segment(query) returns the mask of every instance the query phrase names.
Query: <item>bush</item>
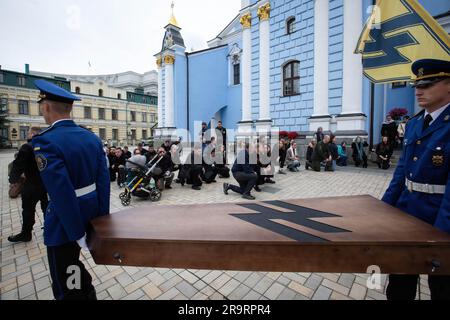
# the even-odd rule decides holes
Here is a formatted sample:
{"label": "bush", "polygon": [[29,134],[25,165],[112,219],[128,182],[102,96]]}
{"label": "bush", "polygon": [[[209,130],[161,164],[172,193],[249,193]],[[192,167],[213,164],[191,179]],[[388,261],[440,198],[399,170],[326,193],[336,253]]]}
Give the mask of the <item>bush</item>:
{"label": "bush", "polygon": [[297,139],[299,135],[298,134],[297,132],[290,132],[288,133],[288,137],[290,140],[294,140]]}
{"label": "bush", "polygon": [[396,108],[392,110],[391,110],[389,114],[392,118],[392,119],[397,120],[401,120],[404,116],[408,115],[408,110],[404,108]]}

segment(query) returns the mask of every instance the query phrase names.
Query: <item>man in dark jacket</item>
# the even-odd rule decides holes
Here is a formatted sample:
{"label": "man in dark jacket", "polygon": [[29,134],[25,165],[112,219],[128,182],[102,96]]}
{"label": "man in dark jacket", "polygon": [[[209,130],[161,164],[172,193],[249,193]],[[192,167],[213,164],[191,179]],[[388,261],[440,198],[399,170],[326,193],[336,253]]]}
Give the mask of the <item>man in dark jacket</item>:
{"label": "man in dark jacket", "polygon": [[13,163],[9,178],[9,183],[18,183],[23,173],[25,176],[25,183],[21,194],[22,204],[22,216],[23,220],[22,231],[18,235],[8,237],[8,241],[15,243],[20,242],[29,242],[32,238],[32,232],[35,221],[35,210],[37,204],[40,200],[42,212],[45,214],[48,204],[47,192],[42,182],[35,158],[33,148],[30,143],[32,138],[40,132],[40,129],[34,127],[30,129],[28,136],[28,142],[21,147],[17,156]]}
{"label": "man in dark jacket", "polygon": [[111,159],[112,163],[110,163],[111,167],[111,171],[113,174],[115,179],[117,173],[117,183],[120,188],[125,181],[126,179],[126,159],[125,155],[122,150],[122,149],[118,148],[115,152],[115,156]]}
{"label": "man in dark jacket", "polygon": [[398,127],[396,123],[389,114],[386,117],[386,121],[382,123],[381,136],[384,137],[388,137],[390,145],[393,147],[395,147],[397,135],[398,135]]}
{"label": "man in dark jacket", "polygon": [[241,151],[238,155],[232,168],[232,172],[234,177],[239,184],[239,186],[232,185],[224,182],[223,188],[226,195],[228,195],[228,191],[231,190],[242,195],[243,198],[249,200],[255,200],[255,197],[251,196],[251,191],[257,183],[258,178],[257,174],[254,170],[254,168],[250,162],[250,153],[254,152],[254,147],[247,143],[245,144],[245,150]]}
{"label": "man in dark jacket", "polygon": [[319,172],[321,171],[321,164],[325,162],[325,166],[326,170],[330,170],[332,165],[332,158],[328,145],[330,141],[330,136],[326,135],[325,137],[324,135],[323,141],[318,142],[316,146],[312,155],[312,167],[314,171]]}

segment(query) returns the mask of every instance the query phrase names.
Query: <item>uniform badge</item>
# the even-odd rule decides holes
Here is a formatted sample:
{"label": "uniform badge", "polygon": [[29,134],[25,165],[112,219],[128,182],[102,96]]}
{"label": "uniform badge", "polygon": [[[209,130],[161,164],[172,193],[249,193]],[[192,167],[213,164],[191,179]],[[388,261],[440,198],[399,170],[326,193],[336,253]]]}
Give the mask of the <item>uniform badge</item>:
{"label": "uniform badge", "polygon": [[36,155],[35,159],[36,159],[37,166],[40,172],[44,171],[46,169],[48,162],[46,158],[41,154],[37,155]]}
{"label": "uniform badge", "polygon": [[418,77],[423,77],[424,73],[424,68],[420,68],[418,71]]}
{"label": "uniform badge", "polygon": [[446,122],[450,120],[450,115],[448,115],[444,118],[444,122],[445,120]]}
{"label": "uniform badge", "polygon": [[444,153],[443,153],[441,148],[437,148],[432,157],[432,160],[433,166],[438,167],[442,167],[444,164]]}

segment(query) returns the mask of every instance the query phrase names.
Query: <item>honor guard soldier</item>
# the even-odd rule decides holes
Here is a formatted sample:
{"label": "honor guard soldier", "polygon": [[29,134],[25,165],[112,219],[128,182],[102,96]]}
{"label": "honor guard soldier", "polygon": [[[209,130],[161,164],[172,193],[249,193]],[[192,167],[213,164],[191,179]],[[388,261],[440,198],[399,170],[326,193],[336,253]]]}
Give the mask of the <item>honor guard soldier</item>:
{"label": "honor guard soldier", "polygon": [[34,85],[40,90],[39,101],[39,107],[46,122],[50,127],[32,139],[32,143],[38,168],[49,196],[50,202],[45,216],[44,231],[44,242],[47,247],[48,258],[54,296],[58,300],[96,300],[96,294],[92,282],[92,278],[80,260],[80,252],[82,248],[88,250],[86,239],[87,229],[91,220],[100,216],[108,215],[110,211],[110,182],[103,145],[99,138],[89,131],[78,126],[70,117],[74,101],[81,100],[62,88],[43,80],[37,80]]}
{"label": "honor guard soldier", "polygon": [[[411,68],[416,77],[413,85],[416,89],[416,96],[420,107],[424,109],[407,123],[404,139],[404,150],[391,183],[383,198],[383,201],[445,232],[450,234],[450,106],[450,61],[445,61],[430,59],[416,61]],[[387,293],[388,300],[414,300],[416,296],[416,291],[419,275],[390,275]],[[432,300],[450,300],[450,276],[438,275],[429,275],[429,284]],[[438,264],[434,268],[439,268]]]}

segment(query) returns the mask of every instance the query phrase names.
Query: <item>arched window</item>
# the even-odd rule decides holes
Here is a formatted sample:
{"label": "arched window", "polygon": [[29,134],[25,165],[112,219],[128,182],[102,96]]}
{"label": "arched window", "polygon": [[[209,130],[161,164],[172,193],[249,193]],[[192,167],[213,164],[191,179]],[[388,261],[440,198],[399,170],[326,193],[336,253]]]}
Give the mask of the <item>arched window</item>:
{"label": "arched window", "polygon": [[119,92],[117,95],[117,99],[121,100],[121,95]]}
{"label": "arched window", "polygon": [[98,96],[99,94],[99,97],[103,97],[103,89],[99,89],[98,93],[99,92]]}
{"label": "arched window", "polygon": [[75,93],[78,94],[82,93],[81,92],[81,91],[80,87],[76,87],[75,89]]}
{"label": "arched window", "polygon": [[288,63],[283,67],[283,96],[292,96],[300,94],[300,84],[299,65],[300,65],[299,61],[292,61]]}
{"label": "arched window", "polygon": [[295,32],[295,21],[296,21],[295,17],[289,17],[286,21],[286,34],[291,34]]}

